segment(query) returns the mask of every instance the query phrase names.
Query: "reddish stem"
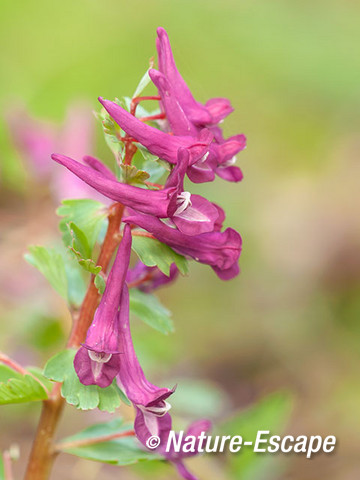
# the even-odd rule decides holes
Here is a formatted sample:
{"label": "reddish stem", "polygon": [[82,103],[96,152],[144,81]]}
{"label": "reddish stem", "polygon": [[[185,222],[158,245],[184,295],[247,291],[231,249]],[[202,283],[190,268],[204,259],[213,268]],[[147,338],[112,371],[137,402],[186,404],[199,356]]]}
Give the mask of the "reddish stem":
{"label": "reddish stem", "polygon": [[133,115],[135,115],[137,105],[142,101],[147,100],[151,100],[160,101],[162,97],[158,96],[140,96],[138,97],[134,97],[131,102],[130,107],[130,113]]}
{"label": "reddish stem", "polygon": [[[45,480],[49,478],[50,472],[57,453],[54,447],[54,438],[59,421],[66,401],[61,396],[61,383],[56,383],[49,398],[43,402],[42,410],[34,441],[32,447],[25,476],[25,480]],[[91,323],[100,299],[100,295],[94,283],[94,276],[92,276],[89,286],[80,310],[78,314],[74,315],[73,326],[67,345],[68,348],[77,347],[85,338],[87,330]],[[102,271],[105,275],[112,257],[118,245],[121,238],[119,231],[124,210],[124,206],[119,203],[115,203],[109,208],[108,226],[105,238],[101,248],[97,264],[102,267]],[[124,163],[130,165],[137,148],[132,142],[131,138],[126,136],[124,140],[126,149],[125,154]]]}
{"label": "reddish stem", "polygon": [[166,117],[167,116],[163,113],[158,114],[145,117],[140,117],[139,120],[143,122],[155,120],[161,119],[165,119]]}
{"label": "reddish stem", "polygon": [[87,446],[95,444],[102,443],[116,439],[125,437],[134,436],[135,434],[134,430],[129,430],[127,431],[114,433],[93,438],[88,439],[84,439],[70,442],[62,442],[54,446],[56,451],[62,451],[80,447]]}

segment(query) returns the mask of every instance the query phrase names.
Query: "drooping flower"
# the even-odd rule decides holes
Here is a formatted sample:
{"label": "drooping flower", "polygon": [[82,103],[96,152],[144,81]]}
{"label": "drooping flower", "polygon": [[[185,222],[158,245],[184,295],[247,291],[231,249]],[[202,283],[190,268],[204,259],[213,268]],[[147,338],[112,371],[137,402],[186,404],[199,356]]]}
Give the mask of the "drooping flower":
{"label": "drooping flower", "polygon": [[158,288],[174,281],[178,277],[179,271],[175,263],[172,264],[170,268],[170,272],[169,276],[165,275],[157,266],[151,267],[144,265],[140,260],[133,268],[128,270],[127,277],[126,279],[127,283],[137,287],[140,290],[147,293],[152,291]]}
{"label": "drooping flower", "polygon": [[197,136],[183,135],[170,135],[146,124],[132,115],[120,106],[113,102],[103,99],[99,96],[99,101],[104,107],[113,119],[124,131],[138,142],[144,146],[153,154],[173,164],[177,163],[177,155],[179,148],[186,148],[189,152],[189,166],[200,160],[208,154],[209,146],[213,139],[213,134],[206,128],[202,129]]}
{"label": "drooping flower", "polygon": [[239,272],[238,260],[241,252],[242,241],[240,236],[236,231],[231,228],[227,228],[224,232],[215,231],[194,236],[188,236],[177,230],[166,225],[158,219],[154,217],[132,211],[130,215],[124,218],[124,222],[136,225],[146,230],[160,241],[167,244],[180,254],[191,257],[197,261],[211,266],[214,271],[221,279],[226,280],[234,278]]}
{"label": "drooping flower", "polygon": [[114,263],[107,280],[107,284],[101,301],[95,313],[93,321],[88,330],[85,342],[80,348],[77,353],[74,360],[74,367],[81,382],[85,385],[97,385],[104,388],[110,385],[120,370],[121,358],[123,353],[119,341],[119,332],[120,330],[119,319],[127,313],[122,311],[120,301],[123,287],[125,283],[126,275],[128,269],[131,250],[131,236],[130,227],[126,225],[123,235]]}
{"label": "drooping flower", "polygon": [[122,290],[119,318],[119,347],[122,353],[119,372],[117,379],[119,386],[125,393],[134,406],[136,411],[136,416],[134,425],[136,436],[145,447],[150,436],[157,436],[161,439],[161,444],[165,444],[170,431],[172,423],[170,414],[168,412],[171,406],[167,401],[168,397],[174,392],[174,389],[160,388],[150,383],[146,378],[137,358],[133,345],[129,322],[129,296],[126,284]]}
{"label": "drooping flower", "polygon": [[[235,155],[246,147],[246,137],[243,135],[237,135],[226,140],[222,136],[220,128],[208,125],[210,129],[214,134],[214,142],[211,143],[209,150],[209,155],[203,157],[190,165],[187,172],[190,179],[195,183],[200,183],[214,180],[216,174],[225,179],[231,181],[240,181],[243,177],[240,169],[234,165],[236,159]],[[169,41],[166,32],[162,30],[166,38],[166,50],[170,52],[171,63],[174,67],[165,70],[171,72],[170,77],[164,74],[151,68],[149,74],[153,82],[158,89],[161,100],[161,105],[165,113],[172,132],[176,135],[198,135],[200,129],[204,127],[204,123],[200,126],[193,123],[186,113],[186,99],[188,96],[184,94],[179,95],[178,88],[179,83],[178,79],[179,75],[172,57]],[[207,102],[215,116],[214,124],[218,123],[222,119],[221,112],[231,113],[232,109],[227,99],[212,99]],[[161,55],[159,52],[159,64]],[[177,74],[174,74],[174,68]]]}
{"label": "drooping flower", "polygon": [[179,149],[177,163],[173,169],[163,189],[157,190],[148,190],[123,183],[117,181],[113,174],[95,158],[88,156],[83,159],[89,166],[82,164],[62,155],[53,154],[52,159],[64,166],[92,187],[105,196],[143,213],[154,215],[161,218],[169,218],[178,229],[188,235],[197,235],[201,233],[212,231],[219,215],[217,207],[203,197],[184,191],[184,178],[189,160],[189,153],[187,149]]}

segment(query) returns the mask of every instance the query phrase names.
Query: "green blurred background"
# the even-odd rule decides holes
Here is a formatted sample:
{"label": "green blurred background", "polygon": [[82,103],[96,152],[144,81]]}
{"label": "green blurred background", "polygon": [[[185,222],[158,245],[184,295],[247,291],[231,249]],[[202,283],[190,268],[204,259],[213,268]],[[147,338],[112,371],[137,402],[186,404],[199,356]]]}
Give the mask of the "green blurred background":
{"label": "green blurred background", "polygon": [[[181,278],[177,284],[158,293],[164,303],[173,313],[177,333],[166,338],[137,322],[135,334],[136,347],[153,379],[164,385],[175,380],[189,412],[194,401],[200,414],[209,412],[222,421],[233,412],[255,404],[266,395],[277,390],[292,392],[293,410],[285,430],[293,434],[336,435],[339,443],[333,455],[319,455],[310,461],[300,456],[278,455],[267,468],[228,465],[225,460],[211,455],[190,461],[190,467],[204,479],[241,479],[350,480],[359,478],[360,383],[359,378],[360,249],[359,200],[359,111],[360,103],[359,30],[360,3],[349,0],[257,0],[183,0],[161,1],[81,0],[56,2],[34,0],[0,3],[0,82],[1,238],[0,347],[21,361],[42,365],[62,344],[69,320],[64,305],[22,258],[28,244],[50,242],[56,229],[55,204],[30,180],[26,165],[11,145],[5,114],[18,102],[39,118],[61,122],[71,100],[86,99],[95,110],[99,94],[107,98],[132,94],[155,51],[156,26],[168,29],[178,67],[199,101],[216,96],[229,96],[236,110],[224,124],[226,134],[246,133],[249,147],[237,157],[245,179],[239,184],[228,184],[218,178],[215,183],[195,186],[193,190],[220,204],[227,211],[227,225],[237,229],[244,239],[240,277],[228,283],[220,282],[208,267],[192,264],[190,278]],[[177,478],[170,468],[147,473],[145,467],[121,470],[63,456],[57,460],[53,478],[96,479]],[[14,406],[0,409],[0,448],[20,441],[21,458],[16,467],[18,476],[23,470],[40,406]],[[76,421],[81,428],[95,417],[67,410],[62,428],[66,434],[73,433]],[[205,389],[221,388],[221,397],[191,394],[192,381],[202,381]],[[103,144],[101,126],[97,126],[98,154],[109,161],[112,155]],[[26,293],[34,278],[40,285],[36,292]],[[189,386],[181,392],[182,378]]]}

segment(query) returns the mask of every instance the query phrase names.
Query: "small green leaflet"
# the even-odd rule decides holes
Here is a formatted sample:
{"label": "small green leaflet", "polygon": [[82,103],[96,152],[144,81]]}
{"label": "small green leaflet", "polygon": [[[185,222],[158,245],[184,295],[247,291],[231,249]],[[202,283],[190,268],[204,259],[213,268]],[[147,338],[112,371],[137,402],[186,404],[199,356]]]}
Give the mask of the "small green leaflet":
{"label": "small green leaflet", "polygon": [[67,349],[57,354],[49,360],[45,366],[44,373],[45,377],[54,381],[63,382],[61,393],[68,403],[75,406],[79,409],[84,410],[88,410],[98,408],[103,411],[113,413],[120,404],[120,398],[117,385],[113,384],[106,388],[101,388],[95,385],[85,386],[80,382],[74,369],[73,362],[76,351],[72,349]]}
{"label": "small green leaflet", "polygon": [[139,170],[136,166],[132,165],[130,165],[120,164],[121,180],[123,182],[129,184],[144,184],[144,182],[151,176],[147,172],[143,170]]}
{"label": "small green leaflet", "polygon": [[92,249],[91,249],[85,234],[74,222],[70,222],[67,226],[69,230],[72,239],[71,244],[67,246],[75,256],[80,266],[86,271],[92,274],[97,275],[101,270],[101,266],[97,266],[91,257],[92,255]]}
{"label": "small green leaflet", "polygon": [[174,331],[174,327],[170,311],[165,308],[160,302],[156,296],[142,292],[137,289],[130,289],[130,312],[135,315],[140,319],[153,328],[164,334],[170,333]]}
{"label": "small green leaflet", "polygon": [[39,270],[45,277],[60,296],[66,300],[68,299],[68,285],[64,262],[62,256],[52,248],[48,248],[41,246],[30,246],[29,249],[30,253],[25,254],[25,260]]}
{"label": "small green leaflet", "polygon": [[72,240],[71,244],[71,248],[78,257],[83,259],[87,259],[91,258],[92,250],[90,247],[88,240],[85,234],[74,222],[70,222],[67,226],[69,230]]}
{"label": "small green leaflet", "polygon": [[144,450],[139,443],[134,437],[127,437],[115,439],[106,442],[96,443],[82,446],[66,448],[67,443],[79,442],[88,440],[92,440],[96,438],[114,434],[133,429],[133,425],[123,423],[123,419],[117,418],[108,423],[94,425],[73,436],[65,438],[60,444],[60,448],[63,443],[62,451],[86,459],[122,466],[133,464],[139,461],[152,460],[159,460],[160,457],[153,453]]}
{"label": "small green leaflet", "polygon": [[[48,395],[44,387],[31,375],[22,375],[19,373],[4,365],[0,365],[0,405],[19,403],[24,403],[48,399]],[[41,382],[41,375],[40,380]]]}
{"label": "small green leaflet", "polygon": [[99,119],[102,124],[104,135],[105,141],[109,148],[112,152],[116,160],[116,166],[122,162],[125,152],[125,148],[124,143],[117,137],[121,136],[121,130],[119,126],[115,123],[107,112],[103,107],[100,112],[96,114],[97,118]]}
{"label": "small green leaflet", "polygon": [[133,98],[140,96],[147,86],[150,84],[151,80],[149,74],[149,70],[151,69],[147,69],[147,70],[141,79],[132,97]]}
{"label": "small green leaflet", "polygon": [[155,239],[139,236],[133,236],[132,247],[142,262],[148,266],[157,266],[165,275],[169,276],[172,263],[176,264],[180,272],[185,276],[188,272],[188,263],[184,256],[177,253],[168,246]]}
{"label": "small green leaflet", "polygon": [[106,284],[106,283],[103,277],[99,274],[98,273],[95,277],[94,282],[95,286],[98,290],[100,294],[103,294],[105,290]]}
{"label": "small green leaflet", "polygon": [[97,201],[90,199],[70,199],[66,200],[63,200],[62,204],[57,210],[57,214],[63,218],[61,220],[59,224],[60,231],[62,232],[65,246],[70,245],[72,240],[67,224],[71,222],[74,222],[78,228],[82,230],[88,241],[91,250],[92,250],[98,237],[104,223],[107,217],[107,209],[105,205]]}

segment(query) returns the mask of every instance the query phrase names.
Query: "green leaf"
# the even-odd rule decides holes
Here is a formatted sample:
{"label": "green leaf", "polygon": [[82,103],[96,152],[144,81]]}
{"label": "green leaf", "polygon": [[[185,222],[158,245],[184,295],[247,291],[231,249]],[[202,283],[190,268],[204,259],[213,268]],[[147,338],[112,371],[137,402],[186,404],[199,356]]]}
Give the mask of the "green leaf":
{"label": "green leaf", "polygon": [[[144,450],[138,441],[133,437],[124,437],[105,442],[97,443],[93,443],[90,445],[66,448],[61,448],[64,452],[75,455],[79,457],[96,461],[123,466],[133,464],[139,461],[150,460],[157,460],[160,458],[153,453]],[[123,423],[122,419],[117,418],[112,421],[107,423],[94,425],[73,436],[68,437],[61,442],[65,446],[69,443],[96,439],[96,438],[123,432],[132,429],[132,425]]]}
{"label": "green leaf", "polygon": [[121,176],[121,181],[128,184],[144,184],[144,182],[151,176],[146,171],[137,169],[137,167],[133,165],[130,165],[120,164]]}
{"label": "green leaf", "polygon": [[106,284],[106,283],[103,277],[99,274],[98,273],[95,277],[94,282],[95,286],[98,290],[100,294],[103,294],[105,290]]}
{"label": "green leaf", "polygon": [[40,246],[30,246],[29,249],[30,253],[25,254],[26,261],[37,268],[45,277],[56,291],[66,300],[68,299],[68,286],[64,262],[62,256],[53,249]]}
{"label": "green leaf", "polygon": [[[244,441],[255,441],[258,430],[270,430],[270,435],[280,434],[285,427],[289,419],[293,405],[293,397],[288,391],[272,393],[254,405],[236,415],[229,420],[222,426],[221,431],[222,435],[241,435]],[[253,449],[249,448],[243,448],[239,455],[229,455],[229,467],[232,478],[236,479],[241,478],[245,480],[267,480],[270,466],[275,475],[273,478],[279,478],[276,474],[276,456],[264,456],[254,453]]]}
{"label": "green leaf", "polygon": [[82,259],[78,260],[78,262],[81,267],[85,269],[84,270],[93,274],[96,275],[100,272],[102,268],[101,266],[97,266],[93,260],[89,259]]}
{"label": "green leaf", "polygon": [[167,334],[174,331],[174,326],[171,318],[170,317],[171,313],[160,302],[156,296],[142,292],[137,289],[130,289],[130,312],[135,315],[147,324],[153,328],[164,334]]}
{"label": "green leaf", "polygon": [[80,258],[87,259],[91,258],[92,252],[87,238],[85,234],[74,222],[69,222],[68,226],[72,239],[71,246],[74,251]]}
{"label": "green leaf", "polygon": [[0,382],[0,405],[18,403],[26,403],[28,402],[44,400],[48,398],[47,392],[39,382],[30,375],[24,375],[16,374],[5,382]]}
{"label": "green leaf", "polygon": [[101,388],[95,385],[85,386],[80,382],[74,369],[73,362],[76,351],[72,349],[67,349],[57,354],[49,360],[45,366],[44,373],[45,377],[51,380],[63,383],[61,391],[63,398],[70,404],[82,410],[89,410],[97,408],[101,410],[113,413],[120,404],[120,396],[118,392],[118,387],[114,384],[106,388]]}
{"label": "green leaf", "polygon": [[133,236],[132,247],[142,262],[148,266],[157,266],[165,275],[170,276],[170,266],[174,263],[176,264],[180,272],[185,276],[188,272],[188,263],[184,256],[177,253],[168,246],[155,239],[139,236]]}
{"label": "green leaf", "polygon": [[72,239],[67,224],[74,222],[77,226],[85,235],[88,240],[89,245],[92,250],[98,237],[103,224],[107,216],[107,209],[105,205],[97,201],[90,199],[69,199],[67,200],[63,200],[62,204],[57,210],[57,214],[63,218],[61,220],[59,224],[60,231],[62,232],[65,246],[71,245]]}
{"label": "green leaf", "polygon": [[135,156],[133,163],[139,168],[147,172],[150,176],[150,181],[155,182],[159,180],[163,177],[165,173],[169,174],[170,167],[168,163],[161,160],[156,156],[152,154],[144,147],[140,144],[136,143],[136,145],[140,154]]}
{"label": "green leaf", "polygon": [[151,81],[149,74],[149,70],[151,69],[148,69],[143,76],[140,81],[132,97],[133,98],[140,96],[141,94],[150,83]]}

